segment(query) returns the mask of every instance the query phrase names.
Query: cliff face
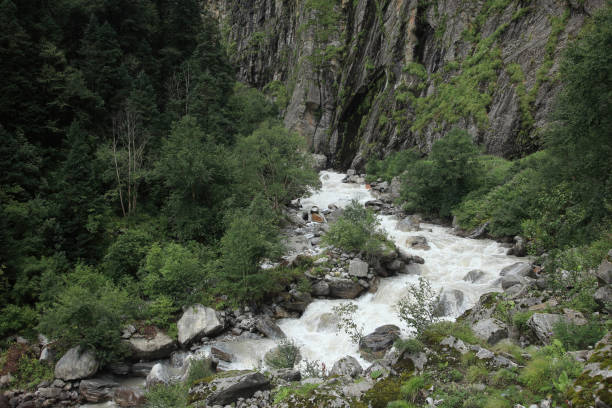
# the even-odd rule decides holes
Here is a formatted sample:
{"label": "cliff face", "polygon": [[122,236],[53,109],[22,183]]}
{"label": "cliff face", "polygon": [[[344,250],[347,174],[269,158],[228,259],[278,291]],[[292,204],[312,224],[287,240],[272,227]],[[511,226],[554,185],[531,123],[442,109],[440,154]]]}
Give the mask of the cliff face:
{"label": "cliff face", "polygon": [[283,109],[286,126],[304,135],[311,149],[328,157],[329,164],[341,168],[361,168],[369,157],[381,157],[391,151],[416,146],[424,153],[453,126],[464,128],[490,153],[507,157],[519,156],[539,148],[539,136],[558,90],[558,60],[568,40],[577,34],[587,17],[604,4],[605,0],[479,0],[235,0],[208,0],[207,7],[218,19],[232,59],[238,68],[238,79],[264,90],[275,97]]}

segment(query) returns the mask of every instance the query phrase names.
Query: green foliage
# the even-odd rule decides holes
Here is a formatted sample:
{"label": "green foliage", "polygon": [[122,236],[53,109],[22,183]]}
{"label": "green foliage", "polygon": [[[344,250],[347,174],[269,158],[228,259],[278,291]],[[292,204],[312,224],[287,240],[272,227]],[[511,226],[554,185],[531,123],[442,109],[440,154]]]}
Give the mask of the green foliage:
{"label": "green foliage", "polygon": [[445,217],[449,216],[453,207],[457,205],[466,194],[476,187],[476,182],[481,171],[480,163],[477,159],[479,150],[473,143],[467,132],[457,129],[453,129],[443,138],[433,144],[431,153],[427,159],[419,161],[408,167],[404,177],[401,194],[406,210],[411,212],[420,211]]}
{"label": "green foliage", "polygon": [[298,361],[300,356],[299,347],[291,340],[284,339],[270,352],[266,354],[265,359],[266,364],[274,369],[278,369],[293,368]]}
{"label": "green foliage", "polygon": [[187,378],[185,384],[189,385],[193,385],[197,381],[209,377],[214,374],[214,369],[210,360],[206,359],[202,359],[198,360],[192,360],[189,364],[189,370]]}
{"label": "green foliage", "polygon": [[0,339],[4,338],[11,334],[21,332],[26,329],[33,327],[38,323],[38,314],[34,309],[29,306],[19,306],[12,304],[7,304],[0,312]]}
{"label": "green foliage", "polygon": [[176,243],[169,243],[163,246],[154,243],[146,256],[143,267],[140,273],[142,277],[142,290],[145,295],[155,299],[161,296],[166,296],[158,306],[166,308],[168,299],[172,300],[175,306],[187,305],[202,295],[198,292],[205,286],[207,277],[204,267],[192,249]]}
{"label": "green foliage", "polygon": [[183,384],[179,383],[178,384],[164,385],[157,385],[150,388],[145,395],[146,399],[145,408],[186,408],[189,406],[188,399],[188,390]]}
{"label": "green foliage", "polygon": [[309,186],[315,187],[319,185],[319,179],[310,162],[310,157],[304,152],[304,140],[296,134],[288,131],[280,124],[272,122],[265,122],[249,136],[239,142],[236,150],[240,181],[243,187],[248,190],[248,197],[252,199],[256,195],[260,194],[272,203],[275,210],[292,199],[301,196]]}
{"label": "green foliage", "polygon": [[148,311],[149,317],[148,323],[153,325],[159,328],[167,330],[171,325],[174,320],[176,320],[176,315],[180,310],[171,297],[164,295],[159,295],[149,304]]}
{"label": "green foliage", "polygon": [[419,277],[418,285],[414,284],[408,284],[407,293],[396,305],[397,313],[399,318],[406,323],[408,327],[413,328],[416,332],[417,336],[423,335],[426,329],[439,320],[436,311],[440,298],[440,293],[435,293],[427,279]]}
{"label": "green foliage", "polygon": [[535,392],[550,392],[554,390],[554,385],[550,379],[559,379],[563,372],[572,379],[576,378],[582,371],[582,366],[572,357],[565,354],[563,347],[559,341],[555,340],[552,345],[545,347],[539,351],[520,373],[519,378],[520,382]]}
{"label": "green foliage", "polygon": [[152,236],[147,232],[140,229],[128,229],[117,238],[109,247],[103,259],[101,268],[105,274],[116,282],[125,277],[135,277],[152,243]]}
{"label": "green foliage", "polygon": [[468,367],[466,375],[466,380],[472,383],[479,382],[483,382],[488,376],[488,370],[484,367],[477,365],[473,365]]}
{"label": "green foliage", "polygon": [[402,384],[400,391],[402,397],[414,403],[418,400],[421,394],[426,388],[426,377],[422,375],[411,377],[409,380]]}
{"label": "green foliage", "polygon": [[278,229],[276,225],[277,215],[262,197],[258,195],[247,209],[237,211],[229,218],[228,227],[220,243],[220,257],[218,261],[218,269],[213,277],[216,281],[216,288],[219,292],[228,296],[237,303],[243,303],[261,300],[273,287],[275,283],[269,276],[260,269],[259,264],[266,258],[275,258],[282,254],[282,247],[280,243]]}
{"label": "green foliage", "polygon": [[438,344],[446,337],[451,335],[467,343],[474,344],[478,344],[479,340],[475,335],[469,326],[457,322],[441,321],[429,326],[420,337],[423,342],[429,344]]}
{"label": "green foliage", "polygon": [[518,332],[525,333],[528,329],[527,322],[529,319],[534,313],[535,312],[528,311],[524,312],[517,312],[512,315],[512,324],[520,331]]}
{"label": "green foliage", "polygon": [[51,305],[41,317],[38,329],[43,333],[69,346],[79,345],[95,352],[100,362],[104,364],[119,356],[122,348],[120,335],[123,324],[135,310],[134,302],[124,290],[116,287],[108,278],[89,267],[82,265],[78,265],[74,272],[65,277],[61,290],[57,292]]}
{"label": "green foliage", "polygon": [[421,352],[424,350],[424,346],[422,342],[415,338],[411,338],[404,340],[400,339],[396,340],[394,345],[400,352],[404,353],[413,354]]}
{"label": "green foliage", "polygon": [[274,397],[274,403],[277,404],[287,400],[289,397],[294,396],[305,398],[313,394],[315,390],[319,387],[319,384],[304,384],[306,385],[294,386],[285,386],[280,388],[277,392]]}
{"label": "green foliage", "polygon": [[361,324],[359,327],[355,321],[354,315],[357,312],[358,306],[351,302],[346,302],[333,307],[333,313],[338,318],[337,331],[344,331],[349,337],[354,344],[359,344],[364,335],[364,328]]}
{"label": "green foliage", "polygon": [[590,321],[584,325],[577,325],[572,322],[567,322],[561,318],[553,327],[554,337],[557,339],[563,344],[564,348],[570,351],[577,350],[584,350],[592,346],[601,339],[606,332],[605,327],[600,323],[596,321]]}
{"label": "green foliage", "polygon": [[26,352],[20,356],[16,370],[10,373],[12,378],[12,380],[9,385],[15,389],[35,390],[38,385],[43,381],[52,381],[54,377],[52,366],[39,360],[35,354],[31,352]]}
{"label": "green foliage", "polygon": [[380,222],[372,210],[367,209],[354,199],[344,210],[342,214],[336,222],[331,226],[329,231],[323,238],[324,242],[350,252],[363,252],[366,256],[370,257],[374,256],[382,251],[388,250],[394,245],[387,238],[380,228]]}
{"label": "green foliage", "polygon": [[410,149],[392,153],[382,160],[377,160],[373,159],[369,161],[366,166],[366,172],[367,174],[366,181],[370,182],[381,178],[386,181],[390,182],[393,177],[401,175],[406,169],[409,166],[417,160],[421,156],[414,150]]}

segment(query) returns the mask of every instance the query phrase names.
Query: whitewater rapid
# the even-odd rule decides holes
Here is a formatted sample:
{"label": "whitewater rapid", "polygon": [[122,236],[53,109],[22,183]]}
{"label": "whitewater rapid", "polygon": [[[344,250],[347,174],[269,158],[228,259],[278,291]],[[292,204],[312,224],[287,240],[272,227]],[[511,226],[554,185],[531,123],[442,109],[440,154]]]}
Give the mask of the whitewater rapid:
{"label": "whitewater rapid", "polygon": [[[344,332],[337,333],[333,307],[344,302],[353,302],[358,308],[354,317],[358,327],[362,328],[366,335],[381,325],[394,324],[400,327],[405,335],[409,335],[409,330],[396,314],[395,305],[406,293],[407,285],[418,281],[419,275],[428,279],[435,290],[460,290],[463,294],[463,302],[453,309],[449,318],[455,318],[474,305],[482,294],[493,291],[500,291],[499,274],[501,269],[521,259],[505,255],[507,249],[492,240],[463,238],[453,234],[452,229],[432,224],[421,224],[422,230],[417,232],[403,232],[395,229],[398,219],[389,215],[379,215],[381,226],[400,249],[423,258],[426,262],[422,265],[412,264],[413,274],[381,279],[377,293],[369,293],[354,300],[314,300],[299,319],[279,319],[278,324],[288,337],[297,344],[304,359],[324,363],[327,368],[331,368],[334,362],[347,355],[353,356],[366,367],[368,363],[359,356],[358,348]],[[375,198],[365,185],[341,182],[346,174],[324,171],[320,175],[323,187],[300,201],[304,210],[314,206],[325,210],[331,203],[343,208],[353,200],[364,203]],[[235,356],[236,360],[228,368],[236,369],[257,368],[263,365],[263,355],[277,343],[266,339],[223,344],[225,348]],[[407,237],[416,235],[425,236],[431,249],[423,250],[408,248],[405,243]],[[466,274],[475,269],[483,271],[485,275],[475,283],[462,280]]]}

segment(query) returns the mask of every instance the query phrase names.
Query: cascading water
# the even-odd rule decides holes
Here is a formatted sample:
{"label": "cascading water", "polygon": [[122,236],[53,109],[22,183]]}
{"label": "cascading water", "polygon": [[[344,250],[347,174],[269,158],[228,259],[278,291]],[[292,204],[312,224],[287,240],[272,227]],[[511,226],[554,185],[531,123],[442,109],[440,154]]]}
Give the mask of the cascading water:
{"label": "cascading water", "polygon": [[[408,329],[398,317],[394,306],[406,293],[406,285],[418,282],[418,275],[427,278],[434,289],[449,292],[456,290],[462,292],[462,299],[451,307],[450,317],[456,317],[464,311],[474,305],[481,295],[488,292],[500,290],[499,273],[501,269],[518,261],[518,258],[505,255],[506,249],[493,241],[462,238],[453,234],[451,229],[435,225],[421,224],[422,230],[417,232],[403,232],[396,229],[397,219],[392,216],[380,215],[381,226],[400,249],[412,254],[421,256],[426,262],[422,265],[411,265],[416,273],[382,279],[376,294],[369,293],[352,301],[358,308],[354,316],[356,324],[367,334],[383,324],[396,324],[408,335]],[[338,359],[348,355],[354,356],[365,368],[369,364],[359,356],[357,344],[352,343],[348,334],[338,332],[333,307],[348,300],[314,300],[299,319],[284,319],[277,322],[288,338],[295,342],[305,360],[322,362],[329,370]],[[312,207],[327,208],[330,203],[343,208],[353,200],[364,203],[375,198],[365,186],[343,182],[344,174],[325,171],[321,173],[322,188],[300,201],[305,209]],[[219,342],[223,349],[234,355],[234,363],[221,363],[222,369],[248,369],[262,366],[265,353],[275,346],[277,342],[267,339]],[[406,247],[406,238],[416,235],[425,236],[430,250],[422,250]],[[476,268],[485,274],[475,283],[462,280],[466,274]],[[86,407],[115,407],[112,401],[104,404],[93,404]],[[198,350],[197,355],[209,355],[210,346]]]}
{"label": "cascading water", "polygon": [[[354,316],[357,326],[363,328],[365,335],[383,324],[396,324],[407,334],[408,330],[396,314],[395,305],[406,293],[406,285],[416,283],[419,275],[428,279],[434,289],[451,293],[456,290],[463,294],[456,304],[451,303],[451,317],[456,317],[475,304],[482,294],[501,289],[499,282],[499,273],[502,268],[517,262],[518,258],[505,255],[506,249],[494,241],[462,238],[453,234],[451,229],[435,225],[421,224],[422,230],[417,232],[403,232],[396,229],[397,219],[392,216],[380,215],[381,226],[400,249],[425,259],[424,265],[413,265],[415,274],[398,276],[382,280],[376,294],[367,294],[352,301],[358,308]],[[281,329],[299,346],[303,359],[320,361],[330,368],[336,360],[347,355],[355,356],[365,367],[366,362],[360,358],[357,347],[346,333],[337,333],[333,307],[348,300],[314,300],[299,319],[284,319],[277,322]],[[344,174],[324,171],[321,175],[322,189],[301,200],[304,209],[314,206],[326,209],[330,203],[343,208],[355,199],[362,203],[375,198],[364,185],[343,183]],[[239,343],[227,343],[226,348],[237,358],[228,368],[251,368],[260,365],[265,352],[276,344],[269,340],[250,340]],[[431,249],[419,250],[405,246],[406,238],[416,235],[425,236]],[[476,284],[462,280],[467,273],[477,269],[485,273]]]}

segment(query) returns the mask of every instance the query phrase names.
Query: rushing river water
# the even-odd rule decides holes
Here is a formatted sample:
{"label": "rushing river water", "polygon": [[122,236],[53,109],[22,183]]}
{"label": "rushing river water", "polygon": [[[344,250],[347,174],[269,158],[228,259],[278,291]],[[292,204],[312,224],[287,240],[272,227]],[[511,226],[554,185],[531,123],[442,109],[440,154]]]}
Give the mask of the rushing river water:
{"label": "rushing river water", "polygon": [[[427,278],[434,289],[448,291],[457,290],[463,293],[463,301],[453,306],[450,318],[456,317],[474,304],[483,293],[500,290],[499,273],[502,268],[517,262],[520,258],[505,255],[506,249],[494,241],[463,238],[453,234],[450,228],[421,223],[422,230],[417,232],[403,232],[395,229],[398,219],[393,216],[380,215],[381,226],[400,249],[425,259],[424,265],[412,265],[415,273],[382,279],[376,293],[369,293],[351,301],[358,306],[354,321],[367,333],[384,324],[394,324],[400,327],[407,333],[407,328],[398,317],[395,311],[395,305],[406,293],[406,285],[418,282],[418,275]],[[328,369],[341,357],[352,354],[365,368],[369,364],[359,356],[358,348],[345,333],[337,333],[332,307],[348,300],[314,300],[300,318],[278,320],[278,324],[291,340],[298,346],[304,359],[324,363]],[[305,210],[315,205],[324,210],[331,203],[343,208],[355,199],[362,203],[375,198],[363,185],[342,183],[345,174],[321,171],[322,188],[300,202]],[[225,369],[244,369],[261,367],[266,352],[276,345],[274,341],[267,339],[218,343],[226,350],[234,355],[236,361],[220,366]],[[419,250],[405,246],[406,238],[417,235],[423,236],[428,240],[429,250]],[[485,275],[475,283],[462,280],[466,274],[475,269],[483,271]],[[207,347],[200,351],[206,356]],[[98,406],[115,406],[109,403]]]}

